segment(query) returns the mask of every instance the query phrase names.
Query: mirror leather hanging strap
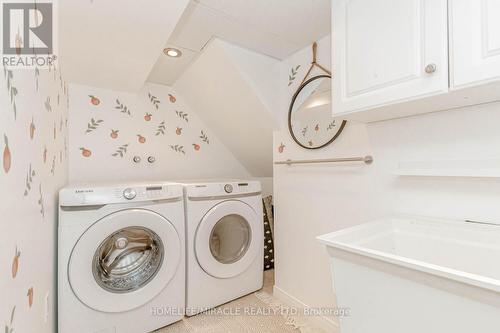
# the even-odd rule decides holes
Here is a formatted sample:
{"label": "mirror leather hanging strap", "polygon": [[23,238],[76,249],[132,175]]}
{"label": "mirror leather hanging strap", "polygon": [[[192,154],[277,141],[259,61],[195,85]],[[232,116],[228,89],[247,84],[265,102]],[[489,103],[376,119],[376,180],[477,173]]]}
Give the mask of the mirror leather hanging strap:
{"label": "mirror leather hanging strap", "polygon": [[304,83],[311,73],[314,67],[317,67],[331,76],[331,72],[321,65],[317,63],[317,42],[314,42],[312,46],[313,55],[313,59],[311,63],[311,65],[308,70],[300,85],[301,85]]}

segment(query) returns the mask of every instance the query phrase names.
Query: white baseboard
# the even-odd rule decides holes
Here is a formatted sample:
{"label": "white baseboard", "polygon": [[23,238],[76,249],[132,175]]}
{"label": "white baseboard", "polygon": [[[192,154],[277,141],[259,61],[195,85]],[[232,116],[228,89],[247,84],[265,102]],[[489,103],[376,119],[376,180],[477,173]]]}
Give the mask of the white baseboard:
{"label": "white baseboard", "polygon": [[[311,324],[329,333],[340,333],[340,328],[338,324],[330,318],[323,316],[312,316],[306,318],[310,319]],[[309,308],[311,307],[289,294],[275,285],[273,288],[273,296],[277,299],[286,304],[293,307],[302,308]]]}

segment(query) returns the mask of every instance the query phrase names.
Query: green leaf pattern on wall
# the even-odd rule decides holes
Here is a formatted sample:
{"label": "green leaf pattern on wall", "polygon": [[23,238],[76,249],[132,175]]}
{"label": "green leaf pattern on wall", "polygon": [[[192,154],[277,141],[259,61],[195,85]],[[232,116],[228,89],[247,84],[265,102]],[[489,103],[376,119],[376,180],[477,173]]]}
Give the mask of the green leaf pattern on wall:
{"label": "green leaf pattern on wall", "polygon": [[16,307],[15,305],[12,309],[10,317],[10,321],[5,325],[5,333],[13,333],[14,331],[13,322],[14,324],[14,318]]}
{"label": "green leaf pattern on wall", "polygon": [[127,149],[129,145],[130,144],[125,144],[120,146],[119,146],[115,152],[111,155],[115,157],[121,157],[122,159],[127,152]]}
{"label": "green leaf pattern on wall", "polygon": [[39,81],[40,71],[38,67],[35,67],[34,73],[35,81],[35,91],[38,92],[39,88]]}
{"label": "green leaf pattern on wall", "polygon": [[99,119],[97,119],[91,118],[90,122],[87,125],[87,129],[85,133],[90,133],[97,129],[103,122],[103,120]]}
{"label": "green leaf pattern on wall", "polygon": [[202,138],[202,141],[208,144],[210,144],[209,139],[205,132],[202,129],[201,134],[199,137],[201,140]]}
{"label": "green leaf pattern on wall", "polygon": [[165,135],[166,125],[165,126],[165,121],[162,121],[157,127],[155,135],[158,136],[161,134],[161,135]]}
{"label": "green leaf pattern on wall", "polygon": [[45,101],[44,104],[45,109],[49,112],[52,112],[51,100],[50,96],[48,96]]}
{"label": "green leaf pattern on wall", "polygon": [[55,175],[56,163],[56,156],[53,156],[50,172],[53,175]]}
{"label": "green leaf pattern on wall", "polygon": [[[43,327],[54,327],[52,307],[49,308],[48,323],[44,323],[43,316],[39,316],[39,311],[30,310],[31,306],[43,304],[42,297],[47,294],[53,295],[52,282],[55,277],[51,269],[39,275],[36,269],[38,264],[48,267],[53,266],[53,245],[55,241],[53,230],[56,225],[57,205],[46,206],[46,202],[56,202],[58,190],[67,182],[65,172],[67,164],[65,157],[68,128],[61,125],[67,117],[68,98],[66,85],[59,71],[54,66],[50,69],[39,68],[12,70],[4,67],[4,77],[0,79],[0,109],[3,117],[0,124],[0,185],[11,194],[3,197],[0,206],[4,220],[13,222],[0,234],[0,242],[7,250],[9,259],[4,262],[4,269],[0,270],[0,295],[9,297],[2,297],[2,322],[5,333],[30,332],[41,332]],[[39,222],[48,222],[39,228]],[[19,325],[19,319],[23,320],[23,326]]]}
{"label": "green leaf pattern on wall", "polygon": [[6,81],[7,88],[10,99],[10,100],[14,115],[14,120],[18,119],[17,118],[17,112],[16,97],[18,93],[18,89],[15,87],[13,82],[14,78],[13,71],[8,69],[4,66],[4,74]]}
{"label": "green leaf pattern on wall", "polygon": [[186,122],[190,121],[188,119],[188,114],[184,112],[180,111],[176,111],[177,116],[182,119],[186,121]]}
{"label": "green leaf pattern on wall", "polygon": [[156,109],[157,110],[159,109],[160,101],[158,98],[158,97],[155,96],[150,93],[148,93],[148,96],[150,101]]}
{"label": "green leaf pattern on wall", "polygon": [[289,79],[288,86],[291,86],[295,80],[297,76],[299,70],[301,66],[302,65],[297,65],[296,67],[292,67],[288,78]]}
{"label": "green leaf pattern on wall", "polygon": [[334,120],[327,126],[327,130],[331,130],[335,128],[336,126],[336,121]]}
{"label": "green leaf pattern on wall", "polygon": [[116,99],[117,106],[116,104],[115,109],[120,110],[120,112],[126,114],[130,116],[131,114],[131,113],[128,107],[122,103],[121,103],[119,99]]}
{"label": "green leaf pattern on wall", "polygon": [[184,154],[186,154],[185,149],[184,151],[184,146],[180,145],[170,145],[170,148],[176,152]]}
{"label": "green leaf pattern on wall", "polygon": [[46,217],[45,216],[45,211],[44,196],[42,188],[42,184],[40,182],[39,189],[39,198],[37,204],[38,202],[39,207],[39,211],[42,218]]}
{"label": "green leaf pattern on wall", "polygon": [[35,170],[32,169],[32,166],[30,162],[29,167],[26,177],[26,182],[25,187],[24,196],[27,196],[31,190],[32,188],[33,179],[35,176]]}
{"label": "green leaf pattern on wall", "polygon": [[[147,85],[141,93],[135,96],[135,100],[131,95],[124,96],[116,92],[96,89],[92,91],[80,87],[82,95],[97,99],[96,95],[102,97],[98,105],[102,105],[102,109],[95,108],[95,103],[88,104],[82,103],[82,114],[91,113],[92,119],[86,125],[85,133],[95,132],[95,134],[79,138],[80,142],[76,143],[80,148],[80,158],[88,159],[94,163],[105,163],[105,159],[102,155],[94,154],[94,150],[111,149],[111,156],[119,158],[114,161],[122,161],[133,165],[131,159],[125,158],[127,154],[145,157],[149,154],[159,156],[163,147],[168,146],[173,151],[180,155],[199,154],[207,154],[212,150],[202,149],[201,144],[210,145],[210,140],[206,130],[202,130],[198,127],[196,115],[191,120],[189,109],[185,111],[187,107],[169,91],[153,90]],[[117,117],[111,113],[102,113],[108,100],[117,102],[113,107],[130,116],[126,118]],[[111,142],[119,141],[129,143],[116,146]],[[152,105],[156,109],[154,113],[147,109],[148,105]],[[136,113],[128,113],[131,109],[144,110]],[[107,125],[107,131],[101,131],[103,123]],[[167,96],[166,103],[157,96]],[[122,102],[127,99],[127,105]],[[83,116],[77,116],[82,120]]]}

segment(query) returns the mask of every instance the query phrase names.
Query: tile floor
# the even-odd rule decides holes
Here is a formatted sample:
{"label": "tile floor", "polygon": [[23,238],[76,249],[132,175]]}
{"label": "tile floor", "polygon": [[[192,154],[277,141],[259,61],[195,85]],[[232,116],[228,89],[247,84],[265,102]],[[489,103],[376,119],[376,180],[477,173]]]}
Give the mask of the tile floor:
{"label": "tile floor", "polygon": [[258,314],[252,315],[240,315],[234,316],[220,314],[222,311],[215,313],[203,313],[189,318],[185,318],[181,321],[156,331],[153,333],[220,333],[224,332],[253,333],[294,333],[315,332],[320,333],[324,331],[310,327],[310,325],[302,320],[281,314],[280,310],[286,307],[272,296],[272,288],[274,284],[274,271],[270,270],[265,272],[264,277],[264,286],[261,290],[220,306],[216,309],[239,309],[242,314],[246,311],[250,311]]}

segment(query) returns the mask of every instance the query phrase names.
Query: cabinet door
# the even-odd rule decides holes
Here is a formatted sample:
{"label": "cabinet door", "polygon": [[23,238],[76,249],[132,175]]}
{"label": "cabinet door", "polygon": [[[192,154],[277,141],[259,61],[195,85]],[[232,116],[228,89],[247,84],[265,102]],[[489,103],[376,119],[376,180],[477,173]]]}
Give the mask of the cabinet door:
{"label": "cabinet door", "polygon": [[450,0],[450,69],[451,87],[455,89],[470,86],[492,82],[500,79],[500,0]]}
{"label": "cabinet door", "polygon": [[447,16],[447,0],[333,0],[332,6],[333,28],[333,67],[334,71],[333,108],[334,115],[347,114],[407,101],[448,91]]}

